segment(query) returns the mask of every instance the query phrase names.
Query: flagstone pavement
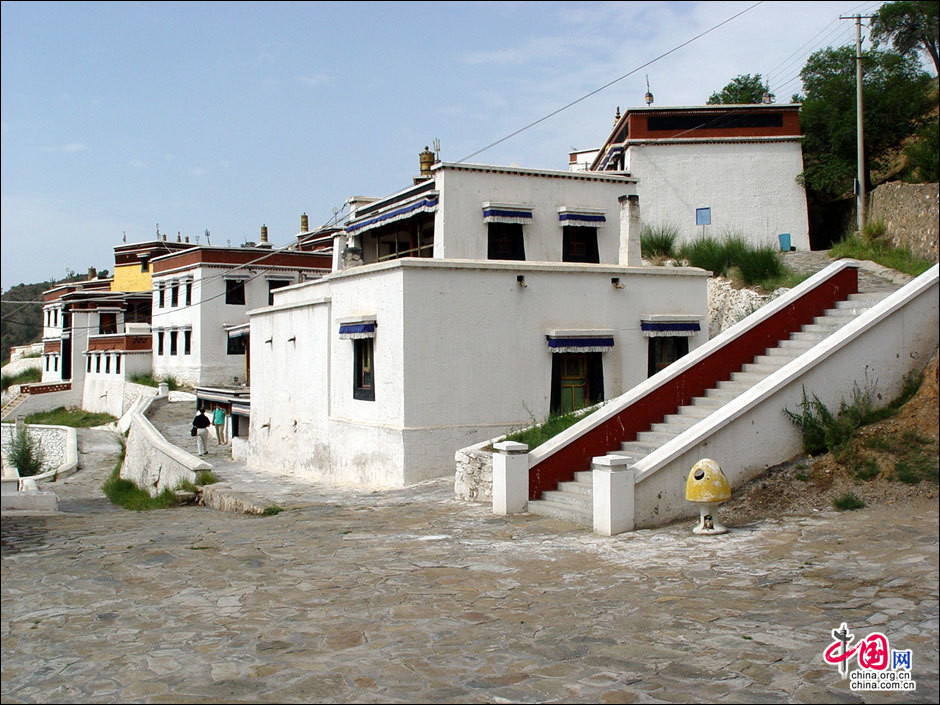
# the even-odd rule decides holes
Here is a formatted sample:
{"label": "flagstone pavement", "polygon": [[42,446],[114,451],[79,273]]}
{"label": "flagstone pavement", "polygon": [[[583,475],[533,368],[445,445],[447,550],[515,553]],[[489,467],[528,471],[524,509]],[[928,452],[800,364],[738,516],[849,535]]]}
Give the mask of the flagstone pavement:
{"label": "flagstone pavement", "polygon": [[[450,478],[382,493],[307,485],[275,516],[247,516],[193,506],[149,512],[128,512],[110,507],[97,489],[115,459],[103,431],[82,433],[82,471],[56,484],[61,512],[43,515],[5,514],[2,521],[2,701],[10,702],[937,702],[938,693],[938,515],[936,498],[902,512],[881,509],[773,519],[737,527],[724,537],[694,537],[689,522],[606,538],[539,516],[496,517],[488,507],[455,501]],[[821,657],[842,621],[859,640],[874,630],[886,634],[892,648],[912,650],[915,693],[855,693]]]}
{"label": "flagstone pavement", "polygon": [[[693,537],[689,522],[607,538],[541,516],[496,517],[487,506],[457,502],[450,477],[399,490],[337,488],[255,473],[230,460],[228,447],[211,442],[209,459],[229,492],[284,511],[268,516],[233,514],[196,506],[137,513],[110,506],[99,488],[116,461],[118,446],[106,430],[80,431],[80,472],[55,483],[60,512],[44,514],[4,513],[2,524],[1,696],[4,703],[47,702],[744,702],[938,702],[938,504],[936,498],[902,510],[887,508],[775,518],[739,526],[723,537]],[[843,621],[857,641],[877,630],[888,636],[891,648],[912,651],[913,693],[855,692],[821,656]],[[158,423],[166,436],[191,452],[192,404],[168,404]],[[864,272],[866,287],[883,283],[882,272]],[[822,266],[808,253],[792,262],[813,269]]]}

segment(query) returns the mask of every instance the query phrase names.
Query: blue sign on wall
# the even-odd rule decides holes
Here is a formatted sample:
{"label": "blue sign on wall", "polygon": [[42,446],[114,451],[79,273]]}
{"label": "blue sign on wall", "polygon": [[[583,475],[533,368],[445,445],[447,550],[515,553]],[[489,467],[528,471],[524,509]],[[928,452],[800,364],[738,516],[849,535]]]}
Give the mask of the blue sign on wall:
{"label": "blue sign on wall", "polygon": [[711,225],[711,220],[710,207],[703,208],[696,208],[696,225]]}

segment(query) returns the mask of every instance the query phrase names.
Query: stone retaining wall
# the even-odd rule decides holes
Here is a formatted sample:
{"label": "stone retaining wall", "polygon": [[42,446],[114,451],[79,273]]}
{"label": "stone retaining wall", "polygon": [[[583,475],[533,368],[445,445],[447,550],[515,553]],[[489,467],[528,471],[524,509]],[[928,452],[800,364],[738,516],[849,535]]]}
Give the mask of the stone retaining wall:
{"label": "stone retaining wall", "polygon": [[484,452],[483,448],[489,446],[492,441],[487,441],[456,451],[455,456],[455,495],[457,499],[485,503],[490,503],[492,499],[493,452]]}
{"label": "stone retaining wall", "polygon": [[[28,425],[26,429],[29,437],[40,442],[43,455],[43,472],[53,471],[64,463],[66,458],[67,432],[66,427]],[[9,448],[13,440],[15,432],[15,424],[6,424],[2,424],[2,442],[2,453],[5,464]]]}
{"label": "stone retaining wall", "polygon": [[874,221],[879,220],[884,221],[891,241],[895,246],[910,248],[913,253],[932,262],[938,262],[938,214],[940,214],[940,184],[909,184],[901,182],[890,182],[873,189],[869,205],[869,220]]}

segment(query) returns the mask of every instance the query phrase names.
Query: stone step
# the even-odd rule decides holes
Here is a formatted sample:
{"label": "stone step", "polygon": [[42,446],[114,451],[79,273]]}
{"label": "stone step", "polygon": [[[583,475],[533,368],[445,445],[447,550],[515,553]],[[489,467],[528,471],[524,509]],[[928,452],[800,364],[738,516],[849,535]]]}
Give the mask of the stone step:
{"label": "stone step", "polygon": [[532,500],[528,502],[528,511],[533,514],[550,517],[559,520],[585,527],[593,527],[593,511],[589,512],[572,505],[560,504],[546,500]]}
{"label": "stone step", "polygon": [[587,483],[593,485],[593,472],[589,470],[587,471],[577,471],[574,473],[575,477],[575,482],[580,483]]}
{"label": "stone step", "polygon": [[727,380],[719,382],[716,388],[709,389],[705,393],[706,396],[711,396],[721,398],[732,398],[737,395],[748,389],[752,386],[752,382],[747,381]]}
{"label": "stone step", "polygon": [[[664,420],[669,423],[673,417],[680,418],[693,418],[697,419],[696,423],[701,420],[712,414],[716,409],[721,407],[718,405],[714,406],[696,405],[693,398],[693,404],[680,406],[677,414],[671,414],[666,416]],[[717,400],[713,400],[715,401],[717,405]]]}
{"label": "stone step", "polygon": [[[719,408],[725,403],[724,399],[720,397],[698,396],[700,397],[694,397],[691,401],[691,406],[703,409],[708,409],[710,413]],[[680,407],[681,409],[685,407]]]}
{"label": "stone step", "polygon": [[592,511],[593,505],[593,493],[589,494],[578,494],[561,490],[546,490],[541,495],[540,500],[551,502],[561,505],[568,505],[579,508],[585,511]]}
{"label": "stone step", "polygon": [[558,491],[578,495],[584,495],[593,496],[593,476],[591,475],[590,481],[564,481],[558,483]]}
{"label": "stone step", "polygon": [[621,453],[628,455],[634,458],[634,462],[644,457],[657,449],[661,444],[636,441],[626,442],[621,443]]}
{"label": "stone step", "polygon": [[766,351],[764,355],[757,356],[754,360],[754,364],[772,364],[778,369],[794,359],[798,356],[795,350],[789,350],[777,348],[773,348]]}
{"label": "stone step", "polygon": [[793,333],[788,341],[782,341],[781,346],[788,342],[810,342],[814,344],[822,340],[826,337],[825,333],[814,331],[809,332],[803,331]]}
{"label": "stone step", "polygon": [[637,442],[654,444],[658,447],[666,443],[676,437],[679,433],[644,431],[637,434]]}
{"label": "stone step", "polygon": [[663,423],[652,424],[651,430],[655,432],[669,432],[674,429],[682,430],[683,431],[695,425],[712,413],[696,407],[690,407],[699,413],[681,413],[665,415]]}
{"label": "stone step", "polygon": [[742,368],[741,372],[768,375],[776,371],[786,364],[787,360],[782,357],[772,357],[768,359],[760,359],[766,356],[757,356],[754,362],[745,364]]}
{"label": "stone step", "polygon": [[846,319],[846,321],[841,321],[834,323],[828,321],[821,323],[805,324],[807,325],[802,326],[801,332],[808,333],[816,333],[827,336],[843,327],[843,325],[851,319]]}
{"label": "stone step", "polygon": [[741,371],[732,373],[730,381],[743,383],[748,387],[753,386],[767,377],[771,372],[753,372]]}

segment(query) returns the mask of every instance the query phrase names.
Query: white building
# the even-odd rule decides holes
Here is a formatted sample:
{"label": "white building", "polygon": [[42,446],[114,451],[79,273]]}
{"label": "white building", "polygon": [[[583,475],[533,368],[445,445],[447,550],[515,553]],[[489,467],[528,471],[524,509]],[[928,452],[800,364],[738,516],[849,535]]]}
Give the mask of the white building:
{"label": "white building", "polygon": [[630,108],[623,113],[599,151],[581,150],[569,154],[569,167],[579,171],[590,161],[589,170],[628,174],[637,180],[637,192],[644,206],[643,224],[654,228],[669,227],[678,230],[680,244],[705,235],[721,236],[726,233],[739,234],[754,244],[780,246],[780,235],[787,234],[791,246],[803,251],[810,248],[806,193],[797,179],[803,170],[798,104],[757,104]]}
{"label": "white building", "polygon": [[[224,386],[243,385],[248,383],[246,322],[248,309],[270,305],[274,289],[318,277],[330,271],[331,254],[276,250],[269,247],[220,247],[203,245],[153,259],[152,323],[153,343],[153,376],[159,379],[171,377],[180,383],[196,386]],[[266,240],[266,229],[262,230],[262,245]]]}
{"label": "white building", "polygon": [[286,469],[306,478],[397,486],[452,473],[455,450],[548,415],[618,395],[676,356],[706,340],[706,273],[696,269],[639,267],[639,215],[634,180],[619,174],[579,173],[443,163],[411,187],[383,199],[352,199],[352,216],[334,246],[334,272],[321,280],[278,290],[272,306],[250,311],[252,384],[248,463],[256,467]]}

